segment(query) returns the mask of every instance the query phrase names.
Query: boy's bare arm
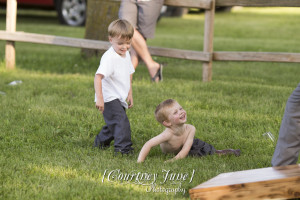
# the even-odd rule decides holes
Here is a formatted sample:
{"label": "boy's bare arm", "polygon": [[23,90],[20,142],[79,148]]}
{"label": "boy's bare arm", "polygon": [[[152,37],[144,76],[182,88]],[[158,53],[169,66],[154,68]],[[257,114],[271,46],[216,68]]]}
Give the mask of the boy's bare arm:
{"label": "boy's bare arm", "polygon": [[128,103],[128,108],[134,107],[133,106],[133,102],[132,87],[132,73],[130,76],[130,88],[127,99]]}
{"label": "boy's bare arm", "polygon": [[180,152],[172,159],[167,161],[167,162],[172,161],[179,159],[185,158],[188,154],[190,150],[193,143],[194,138],[196,130],[194,126],[190,125],[187,126],[189,126],[188,129],[189,129],[188,131],[188,135],[186,140]]}
{"label": "boy's bare arm", "polygon": [[103,113],[104,109],[104,103],[102,91],[102,80],[104,76],[101,74],[96,74],[94,80],[94,87],[96,95],[96,105],[95,105],[97,109]]}
{"label": "boy's bare arm", "polygon": [[140,162],[144,162],[144,161],[149,153],[152,147],[156,146],[168,140],[168,136],[167,138],[166,134],[163,133],[151,139],[145,143],[140,152],[138,158],[137,162],[140,163]]}

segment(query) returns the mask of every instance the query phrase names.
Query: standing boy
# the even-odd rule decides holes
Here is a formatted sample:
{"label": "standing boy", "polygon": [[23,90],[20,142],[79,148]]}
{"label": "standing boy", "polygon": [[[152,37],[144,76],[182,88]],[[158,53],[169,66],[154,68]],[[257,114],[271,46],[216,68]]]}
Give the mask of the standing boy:
{"label": "standing boy", "polygon": [[135,71],[131,62],[130,55],[128,51],[131,45],[131,41],[133,36],[134,30],[131,24],[128,21],[119,19],[112,22],[108,27],[109,41],[112,45],[103,55],[100,62],[100,65],[96,73],[94,81],[95,95],[96,108],[102,112],[106,124],[95,138],[94,146],[102,149],[110,146],[111,141],[114,140],[115,153],[128,154],[132,153],[133,149],[132,147],[130,125],[125,109],[133,107],[132,86],[132,75]]}
{"label": "standing boy", "polygon": [[184,158],[189,155],[201,157],[202,156],[215,154],[215,153],[220,155],[231,154],[238,156],[240,155],[240,150],[227,149],[223,150],[217,150],[211,145],[203,141],[194,138],[196,129],[195,127],[189,124],[186,124],[187,117],[186,112],[178,103],[178,102],[172,99],[168,99],[163,102],[157,106],[155,113],[156,120],[165,126],[166,128],[162,133],[146,142],[140,152],[137,162],[143,162],[153,146],[161,145],[160,146],[163,153],[167,153],[176,154],[174,158],[168,161],[171,161]]}

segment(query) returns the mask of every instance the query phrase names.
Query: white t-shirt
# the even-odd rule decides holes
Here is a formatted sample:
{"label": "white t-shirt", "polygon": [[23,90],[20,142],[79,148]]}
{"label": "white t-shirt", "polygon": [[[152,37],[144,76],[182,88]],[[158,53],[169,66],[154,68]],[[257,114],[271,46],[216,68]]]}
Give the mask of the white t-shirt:
{"label": "white t-shirt", "polygon": [[[128,105],[126,101],[130,88],[130,75],[135,72],[134,68],[132,64],[130,55],[128,51],[126,53],[126,57],[122,57],[116,53],[112,46],[103,54],[100,63],[100,65],[96,73],[97,74],[101,74],[105,77],[102,80],[102,90],[104,102],[109,102],[116,99],[119,99],[122,105],[126,108],[128,108]],[[96,101],[96,95],[95,93],[95,103]]]}

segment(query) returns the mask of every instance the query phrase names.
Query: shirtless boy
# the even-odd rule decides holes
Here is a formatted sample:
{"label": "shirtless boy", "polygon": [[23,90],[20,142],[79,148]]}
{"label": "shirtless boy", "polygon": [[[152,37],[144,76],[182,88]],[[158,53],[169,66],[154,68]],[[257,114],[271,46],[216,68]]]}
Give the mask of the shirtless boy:
{"label": "shirtless boy", "polygon": [[176,154],[175,157],[167,161],[172,161],[184,158],[188,156],[188,155],[201,157],[202,156],[216,154],[222,155],[229,154],[233,154],[236,156],[240,156],[240,150],[227,149],[223,150],[217,150],[211,145],[203,141],[194,138],[196,130],[194,126],[186,123],[187,117],[186,111],[182,108],[178,102],[172,99],[168,99],[159,104],[156,109],[155,114],[156,120],[167,128],[160,134],[146,142],[140,152],[137,162],[143,162],[146,158],[152,147],[159,145],[163,153],[169,153]]}

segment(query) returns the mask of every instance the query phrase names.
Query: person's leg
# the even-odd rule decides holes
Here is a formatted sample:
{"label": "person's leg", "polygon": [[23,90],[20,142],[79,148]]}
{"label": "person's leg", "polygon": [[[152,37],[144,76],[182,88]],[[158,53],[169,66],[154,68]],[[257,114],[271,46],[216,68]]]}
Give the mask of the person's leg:
{"label": "person's leg", "polygon": [[104,113],[106,109],[109,109],[112,114],[108,124],[109,127],[112,132],[114,140],[114,144],[115,152],[127,153],[127,152],[132,150],[131,145],[132,147],[130,124],[128,118],[126,114],[125,108],[121,105],[120,101],[116,99],[112,101],[105,104],[105,106]]}
{"label": "person's leg", "polygon": [[113,136],[111,131],[110,131],[108,126],[106,125],[105,125],[100,132],[96,137],[94,143],[94,147],[97,147],[101,149],[109,147],[112,140],[113,140]]}
{"label": "person's leg", "polygon": [[137,53],[136,52],[132,46],[130,49],[130,54],[132,63],[134,67],[135,70],[138,65],[139,61],[139,57]]}
{"label": "person's leg", "polygon": [[[138,9],[138,7],[136,1],[137,0],[122,0],[120,5],[119,14],[119,18],[125,20],[126,20],[131,23],[135,30],[137,27]],[[138,66],[139,58],[133,47],[131,47],[130,52],[131,58],[134,68],[135,68]]]}
{"label": "person's leg", "polygon": [[[160,11],[163,4],[163,0],[154,0],[150,1],[141,1],[136,3],[138,11],[137,18],[137,24],[132,41],[132,46],[136,54],[134,56],[133,60],[136,68],[138,62],[134,62],[140,57],[146,65],[149,72],[150,77],[153,78],[156,74],[160,68],[160,64],[154,61],[152,58],[147,46],[146,39],[144,38],[153,38],[154,36],[157,20],[160,14]],[[160,81],[157,77],[155,81]]]}
{"label": "person's leg", "polygon": [[[160,65],[152,59],[147,46],[145,38],[150,38],[154,36],[156,21],[160,13],[160,10],[164,0],[144,1],[136,2],[136,0],[122,0],[120,7],[119,14],[119,19],[124,19],[128,21],[132,24],[135,29],[135,32],[132,41],[132,47],[130,51],[132,63],[135,69],[138,65],[140,57],[143,60],[147,67],[149,74],[151,78],[155,76],[159,69]],[[157,77],[155,81],[160,81]]]}
{"label": "person's leg", "polygon": [[[143,60],[147,67],[150,77],[154,77],[160,67],[160,64],[154,61],[151,56],[149,51],[145,40],[143,36],[135,29],[133,38],[132,39],[132,46],[134,50],[133,52],[131,49],[131,55],[134,67],[136,68],[138,64],[138,56]],[[155,80],[158,81],[158,80],[159,79]]]}
{"label": "person's leg", "polygon": [[240,151],[239,149],[235,150],[234,149],[216,150],[212,145],[205,142],[197,138],[195,138],[193,142],[192,146],[189,152],[189,156],[193,156],[200,157],[208,155],[218,154],[219,155],[231,155],[240,156]]}
{"label": "person's leg", "polygon": [[112,126],[113,122],[112,120],[113,118],[113,114],[109,108],[109,104],[107,103],[105,103],[105,108],[106,108],[103,113],[103,117],[106,124],[106,125],[103,126],[101,131],[100,132],[96,137],[94,142],[94,146],[102,149],[110,146],[111,141],[114,139],[113,134],[114,129],[113,131],[114,126]]}
{"label": "person's leg", "polygon": [[299,156],[300,144],[300,83],[297,87],[293,92],[289,98],[287,102],[279,133],[279,136],[272,160],[272,166],[280,166],[296,164]]}
{"label": "person's leg", "polygon": [[216,149],[211,145],[197,138],[194,138],[193,143],[189,152],[189,156],[193,156],[200,157],[208,155],[213,155],[216,151]]}
{"label": "person's leg", "polygon": [[222,150],[216,150],[216,151],[215,153],[219,155],[231,155],[240,156],[240,149],[226,149]]}
{"label": "person's leg", "polygon": [[164,0],[152,0],[150,1],[140,1],[136,3],[138,11],[137,20],[137,26],[135,27],[141,34],[144,38],[152,38],[154,37],[157,23],[157,20],[160,15],[160,12],[163,5]]}
{"label": "person's leg", "polygon": [[138,8],[136,1],[137,0],[122,0],[120,6],[119,12],[118,14],[120,19],[126,20],[131,23],[131,25],[135,28],[137,28]]}

